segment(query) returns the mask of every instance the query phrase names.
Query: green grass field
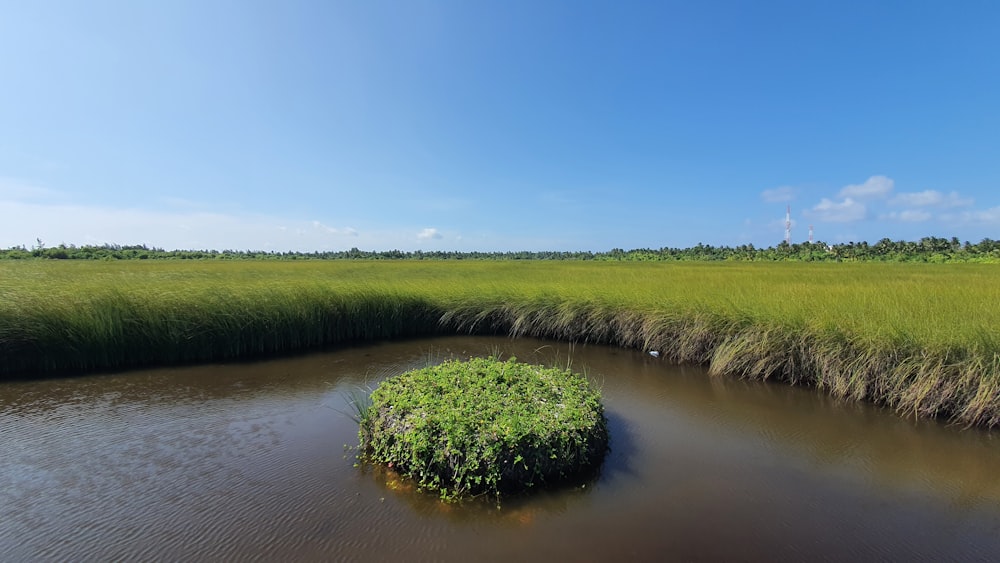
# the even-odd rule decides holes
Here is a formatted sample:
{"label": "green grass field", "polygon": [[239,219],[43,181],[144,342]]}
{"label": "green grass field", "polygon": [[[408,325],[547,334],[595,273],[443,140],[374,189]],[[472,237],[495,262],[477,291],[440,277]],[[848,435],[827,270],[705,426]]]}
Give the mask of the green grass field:
{"label": "green grass field", "polygon": [[171,363],[204,361],[287,352],[319,345],[444,332],[471,332],[537,336],[656,350],[669,360],[707,365],[712,373],[813,385],[836,396],[871,401],[918,415],[941,416],[967,424],[997,426],[1000,416],[1000,266],[985,264],[706,263],[342,261],[285,262],[165,261],[74,262],[37,260],[0,262],[0,377]]}

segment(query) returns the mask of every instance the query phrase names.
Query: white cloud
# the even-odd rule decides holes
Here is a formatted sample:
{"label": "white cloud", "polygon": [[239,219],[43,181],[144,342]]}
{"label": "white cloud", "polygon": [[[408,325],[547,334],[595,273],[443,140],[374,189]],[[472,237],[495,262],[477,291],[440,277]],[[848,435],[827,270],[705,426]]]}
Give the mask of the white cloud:
{"label": "white cloud", "polygon": [[985,222],[991,223],[1000,224],[1000,207],[994,207],[983,211],[977,212],[975,215],[978,220]]}
{"label": "white cloud", "polygon": [[206,203],[183,198],[181,198],[170,196],[165,197],[160,197],[159,200],[163,205],[174,208],[191,210],[202,209],[206,209],[209,207]]}
{"label": "white cloud", "polygon": [[4,177],[0,177],[0,201],[26,201],[49,200],[55,199],[64,196],[60,192],[32,184],[32,183],[14,178]]}
{"label": "white cloud", "polygon": [[931,219],[932,214],[924,210],[906,210],[899,212],[892,212],[880,215],[879,218],[885,220],[907,222],[922,222]]}
{"label": "white cloud", "polygon": [[839,193],[839,197],[844,198],[864,199],[869,198],[882,198],[887,196],[893,190],[894,184],[894,180],[885,176],[877,175],[871,177],[862,184],[845,186]]}
{"label": "white cloud", "polygon": [[764,190],[760,195],[761,199],[766,202],[773,203],[788,202],[794,200],[796,193],[796,189],[789,186],[783,186],[777,188]]}
{"label": "white cloud", "polygon": [[941,204],[942,207],[962,207],[974,205],[974,198],[961,198],[957,192],[952,191],[946,196]]}
{"label": "white cloud", "polygon": [[957,192],[953,191],[947,194],[947,195],[935,190],[926,190],[919,192],[900,193],[892,199],[889,203],[895,205],[912,207],[931,206],[945,208],[971,206],[975,202],[970,198],[962,198]]}
{"label": "white cloud", "polygon": [[460,212],[461,210],[469,208],[472,204],[470,200],[459,198],[430,198],[422,196],[418,199],[409,201],[407,204],[413,208],[425,212]]}
{"label": "white cloud", "polygon": [[353,236],[358,236],[358,232],[354,229],[350,227],[338,228],[330,227],[320,222],[314,220],[312,223],[313,229],[323,232],[336,235]]}
{"label": "white cloud", "polygon": [[433,240],[447,240],[454,250],[466,251],[579,249],[579,243],[562,235],[541,237],[528,233],[480,232],[464,237],[455,232],[442,233],[436,228],[416,226],[404,223],[365,223],[358,229],[334,222],[318,214],[304,218],[293,216],[223,210],[216,204],[194,201],[157,199],[144,209],[75,203],[63,193],[1,178],[4,191],[0,191],[0,248],[34,245],[39,238],[48,246],[66,245],[138,244],[167,249],[190,249],[288,251],[306,252],[348,249],[352,247],[375,251],[393,249],[412,251],[425,248]]}
{"label": "white cloud", "polygon": [[851,222],[861,220],[865,218],[867,210],[864,204],[848,197],[841,202],[835,202],[829,199],[824,198],[815,206],[811,209],[808,215],[815,218],[820,221],[829,222]]}
{"label": "white cloud", "polygon": [[291,220],[287,218],[262,215],[238,215],[199,211],[184,211],[125,209],[98,206],[0,201],[0,248],[34,244],[37,237],[50,246],[61,244],[87,245],[114,244],[141,244],[168,249],[300,250],[305,251],[345,249],[350,246],[385,248],[393,246],[392,241],[402,237],[391,233],[375,234],[363,237],[351,227],[333,228],[316,221]]}
{"label": "white cloud", "polygon": [[437,229],[433,228],[424,228],[419,234],[418,232],[417,239],[422,240],[441,239],[443,236]]}
{"label": "white cloud", "polygon": [[970,211],[964,212],[958,215],[947,215],[942,218],[946,220],[962,223],[972,223],[983,224],[1000,225],[1000,206],[980,211]]}

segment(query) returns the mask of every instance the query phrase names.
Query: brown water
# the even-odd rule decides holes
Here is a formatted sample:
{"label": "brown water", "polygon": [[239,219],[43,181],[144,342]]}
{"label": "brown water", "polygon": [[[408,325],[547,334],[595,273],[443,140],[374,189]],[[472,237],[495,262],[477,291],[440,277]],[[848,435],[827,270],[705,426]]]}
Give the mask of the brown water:
{"label": "brown water", "polygon": [[[201,366],[0,385],[0,561],[219,560],[724,560],[981,560],[1000,558],[1000,450],[996,434],[904,419],[869,406],[840,404],[809,390],[709,377],[701,369],[676,367],[638,352],[549,342],[468,337],[397,342],[257,363]],[[352,389],[450,355],[484,355],[498,349],[525,360],[546,363],[572,355],[574,366],[602,385],[613,445],[599,478],[586,485],[494,506],[490,503],[446,505],[383,472],[357,467],[348,446],[357,443],[356,426],[347,416],[346,394]]]}

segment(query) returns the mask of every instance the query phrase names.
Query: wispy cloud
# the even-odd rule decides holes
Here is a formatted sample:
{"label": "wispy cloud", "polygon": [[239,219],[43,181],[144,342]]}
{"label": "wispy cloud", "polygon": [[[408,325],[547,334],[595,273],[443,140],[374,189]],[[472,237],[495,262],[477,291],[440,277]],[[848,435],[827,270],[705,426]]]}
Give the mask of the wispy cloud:
{"label": "wispy cloud", "polygon": [[425,240],[440,239],[444,236],[435,228],[425,228],[417,234],[417,240]]}
{"label": "wispy cloud", "polygon": [[318,221],[314,220],[312,223],[313,229],[323,232],[336,235],[340,235],[356,237],[358,234],[357,230],[351,227],[347,227],[337,228],[328,226]]}
{"label": "wispy cloud", "polygon": [[348,227],[333,228],[318,221],[291,220],[287,218],[262,215],[240,215],[202,211],[128,209],[100,206],[24,201],[0,201],[0,248],[33,244],[37,238],[49,245],[66,244],[143,244],[170,249],[202,249],[297,250],[307,251],[341,249],[362,244],[370,248],[385,248],[391,246],[392,234],[361,236],[355,229]]}
{"label": "wispy cloud", "polygon": [[850,222],[862,220],[866,217],[867,211],[866,205],[849,197],[840,202],[837,202],[824,198],[816,205],[811,209],[807,215],[820,221],[829,222]]}
{"label": "wispy cloud", "polygon": [[205,209],[211,207],[204,202],[196,201],[184,198],[181,198],[170,196],[160,197],[159,200],[163,205],[178,209],[194,210]]}
{"label": "wispy cloud", "polygon": [[916,209],[914,210],[906,210],[897,212],[895,211],[879,215],[879,218],[885,220],[907,222],[921,222],[929,220],[932,218],[932,214],[924,210]]}
{"label": "wispy cloud", "polygon": [[789,202],[795,199],[797,191],[794,187],[788,186],[783,186],[777,188],[764,190],[760,195],[762,200],[769,203],[776,203]]}
{"label": "wispy cloud", "polygon": [[888,196],[892,191],[894,187],[894,180],[885,176],[879,175],[869,177],[863,184],[849,185],[842,188],[838,195],[842,198],[864,199],[873,198],[883,198]]}
{"label": "wispy cloud", "polygon": [[471,206],[473,202],[467,198],[443,197],[433,198],[421,197],[409,201],[408,204],[414,209],[418,209],[425,212],[458,212]]}
{"label": "wispy cloud", "polygon": [[26,201],[52,200],[60,198],[64,196],[61,192],[40,186],[30,182],[16,178],[4,177],[0,177],[0,201],[9,201],[13,202]]}
{"label": "wispy cloud", "polygon": [[888,202],[893,205],[912,207],[925,207],[930,206],[944,208],[961,207],[973,205],[974,200],[970,198],[963,198],[957,192],[953,191],[947,194],[934,190],[925,190],[918,192],[907,192],[899,193]]}
{"label": "wispy cloud", "polygon": [[947,221],[963,224],[973,224],[1000,225],[1000,206],[984,210],[966,211],[961,213],[945,215],[941,218]]}

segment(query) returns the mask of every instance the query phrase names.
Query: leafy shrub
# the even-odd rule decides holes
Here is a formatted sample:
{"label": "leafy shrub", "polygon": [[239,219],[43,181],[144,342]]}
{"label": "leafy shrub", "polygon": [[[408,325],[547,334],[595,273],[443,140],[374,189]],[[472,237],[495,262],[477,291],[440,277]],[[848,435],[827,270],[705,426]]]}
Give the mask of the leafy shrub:
{"label": "leafy shrub", "polygon": [[599,393],[582,377],[567,370],[519,363],[514,359],[479,358],[466,361],[450,361],[437,366],[411,371],[382,382],[372,393],[370,405],[359,430],[362,454],[370,463],[383,464],[415,480],[421,488],[438,492],[446,499],[485,494],[517,493],[544,484],[554,484],[599,466],[608,448],[608,430]]}

